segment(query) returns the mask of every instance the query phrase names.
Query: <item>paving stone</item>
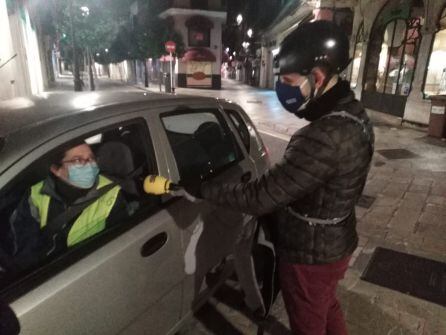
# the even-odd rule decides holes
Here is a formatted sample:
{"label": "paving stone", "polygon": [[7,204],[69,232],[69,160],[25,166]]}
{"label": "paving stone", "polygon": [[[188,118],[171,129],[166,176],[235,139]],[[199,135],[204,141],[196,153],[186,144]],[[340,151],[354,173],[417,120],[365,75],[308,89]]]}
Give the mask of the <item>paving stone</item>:
{"label": "paving stone", "polygon": [[357,220],[359,220],[364,217],[365,213],[366,214],[368,210],[369,209],[361,207],[357,206],[355,208],[355,212]]}
{"label": "paving stone", "polygon": [[386,227],[393,215],[394,209],[393,207],[379,206],[381,207],[374,207],[366,213],[366,215],[361,219],[361,223],[374,225]]}
{"label": "paving stone", "polygon": [[412,192],[418,192],[425,193],[429,192],[430,188],[430,186],[428,185],[422,185],[412,184],[411,186],[410,184],[409,191]]}
{"label": "paving stone", "polygon": [[410,233],[414,232],[416,225],[421,214],[421,211],[411,210],[406,208],[402,209],[401,208],[395,212],[389,223],[392,232],[398,231],[396,232]]}
{"label": "paving stone", "polygon": [[399,204],[399,208],[403,210],[408,210],[417,211],[421,212],[425,206],[425,204],[424,200],[420,201],[421,200],[403,198],[403,199]]}
{"label": "paving stone", "polygon": [[426,191],[425,193],[419,192],[413,192],[407,191],[409,192],[406,192],[403,198],[405,199],[412,200],[416,200],[422,202],[424,202],[427,198],[428,197],[428,193]]}
{"label": "paving stone", "polygon": [[425,178],[416,176],[412,181],[413,186],[414,185],[418,185],[431,186],[433,182],[433,179],[431,178]]}
{"label": "paving stone", "polygon": [[366,237],[373,237],[378,238],[384,240],[386,235],[388,231],[387,227],[381,225],[379,226],[373,224],[367,223],[363,223],[361,220],[361,223],[357,225],[357,232]]}
{"label": "paving stone", "polygon": [[396,198],[388,196],[379,195],[376,199],[374,205],[374,207],[394,207],[398,205],[401,200],[400,198]]}
{"label": "paving stone", "polygon": [[402,198],[406,191],[409,186],[409,183],[396,183],[390,182],[387,186],[382,193],[385,196],[391,197],[399,199]]}
{"label": "paving stone", "polygon": [[446,207],[444,206],[439,206],[435,204],[431,204],[429,203],[424,207],[424,211],[428,213],[436,214],[442,216],[446,216]]}
{"label": "paving stone", "polygon": [[[428,253],[433,255],[437,255],[437,260],[439,259],[444,262],[446,261],[446,245],[444,237],[446,235],[435,235],[436,233],[435,231],[431,233],[435,236],[432,236],[428,235],[424,237],[421,247],[423,251],[428,252]],[[442,232],[437,232],[440,233]]]}
{"label": "paving stone", "polygon": [[444,196],[432,195],[427,198],[426,202],[430,204],[440,205],[441,206],[446,207],[446,197]]}
{"label": "paving stone", "polygon": [[443,196],[446,194],[446,187],[438,185],[437,185],[434,183],[432,187],[430,192],[432,195],[436,195]]}

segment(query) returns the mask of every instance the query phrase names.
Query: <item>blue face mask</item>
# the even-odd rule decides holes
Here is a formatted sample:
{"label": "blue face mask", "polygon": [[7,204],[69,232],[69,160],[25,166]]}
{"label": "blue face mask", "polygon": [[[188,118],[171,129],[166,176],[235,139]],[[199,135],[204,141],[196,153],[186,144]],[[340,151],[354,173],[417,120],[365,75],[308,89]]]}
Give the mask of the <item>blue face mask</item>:
{"label": "blue face mask", "polygon": [[99,173],[99,169],[96,163],[88,163],[84,165],[72,165],[68,167],[68,178],[70,183],[76,187],[86,189],[91,188],[94,184]]}
{"label": "blue face mask", "polygon": [[292,113],[296,113],[303,104],[305,103],[306,99],[302,94],[301,90],[299,86],[292,86],[282,83],[279,79],[276,83],[276,88],[275,88],[277,96],[283,107],[288,111]]}

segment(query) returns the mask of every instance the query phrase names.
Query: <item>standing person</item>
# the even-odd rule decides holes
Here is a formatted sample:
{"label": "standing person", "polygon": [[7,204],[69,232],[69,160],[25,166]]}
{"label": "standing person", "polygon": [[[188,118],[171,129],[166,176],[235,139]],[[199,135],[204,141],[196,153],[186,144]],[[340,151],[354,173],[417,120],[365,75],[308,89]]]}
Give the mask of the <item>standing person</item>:
{"label": "standing person", "polygon": [[361,194],[366,181],[373,152],[374,136],[372,126],[362,105],[356,100],[347,81],[340,80],[338,74],[349,64],[349,39],[338,26],[328,20],[302,24],[283,41],[277,60],[279,79],[276,86],[277,96],[285,109],[299,117],[308,120],[310,124],[300,129],[292,136],[281,161],[256,180],[242,184],[203,183],[198,190],[186,186],[187,192],[216,204],[258,216],[274,212],[275,244],[279,260],[279,275],[282,292],[291,327],[294,334],[315,335],[346,335],[347,331],[341,308],[336,296],[336,286],[346,272],[350,258],[358,243],[356,228],[355,205]]}

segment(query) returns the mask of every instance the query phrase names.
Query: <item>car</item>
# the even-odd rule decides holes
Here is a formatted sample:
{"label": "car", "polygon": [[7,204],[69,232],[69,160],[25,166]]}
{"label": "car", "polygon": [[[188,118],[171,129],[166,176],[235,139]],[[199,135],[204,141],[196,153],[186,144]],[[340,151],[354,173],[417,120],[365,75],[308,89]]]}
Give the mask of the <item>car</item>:
{"label": "car", "polygon": [[[233,270],[252,272],[250,266],[237,265],[237,244],[244,243],[250,248],[256,225],[256,219],[248,215],[213,206],[204,201],[193,203],[185,199],[168,195],[153,196],[143,193],[143,180],[148,175],[161,175],[175,182],[198,182],[205,180],[228,182],[245,182],[261,175],[269,166],[268,154],[252,122],[240,106],[229,101],[211,98],[142,92],[105,91],[84,93],[48,93],[30,98],[19,98],[0,102],[0,293],[20,322],[22,334],[174,334],[211,295]],[[10,263],[9,221],[28,188],[46,177],[51,160],[64,148],[80,141],[86,141],[97,155],[101,173],[118,183],[132,211],[129,217],[75,245],[54,257],[46,259],[37,266],[16,270]],[[215,286],[205,279],[210,275],[219,275]]]}

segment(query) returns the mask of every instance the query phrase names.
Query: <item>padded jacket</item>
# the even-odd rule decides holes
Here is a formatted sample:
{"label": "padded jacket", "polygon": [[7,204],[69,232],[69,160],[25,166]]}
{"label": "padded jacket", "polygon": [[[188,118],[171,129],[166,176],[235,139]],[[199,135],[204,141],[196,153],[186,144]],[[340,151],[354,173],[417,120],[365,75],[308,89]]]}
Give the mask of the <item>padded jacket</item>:
{"label": "padded jacket", "polygon": [[[273,225],[276,232],[275,246],[280,259],[290,263],[320,264],[331,263],[350,255],[357,246],[358,238],[356,230],[355,205],[364,188],[373,152],[374,135],[372,126],[361,103],[355,99],[346,82],[339,82],[330,90],[330,94],[321,96],[317,103],[307,107],[307,114],[312,122],[295,133],[291,138],[282,159],[259,178],[244,184],[222,184],[207,182],[201,186],[202,197],[217,205],[230,207],[257,216],[273,213]],[[296,213],[313,218],[328,219],[348,217],[340,223],[327,225],[311,224],[291,214],[289,208]],[[326,116],[333,111],[344,111],[362,120],[363,126],[349,118],[338,116]]]}

